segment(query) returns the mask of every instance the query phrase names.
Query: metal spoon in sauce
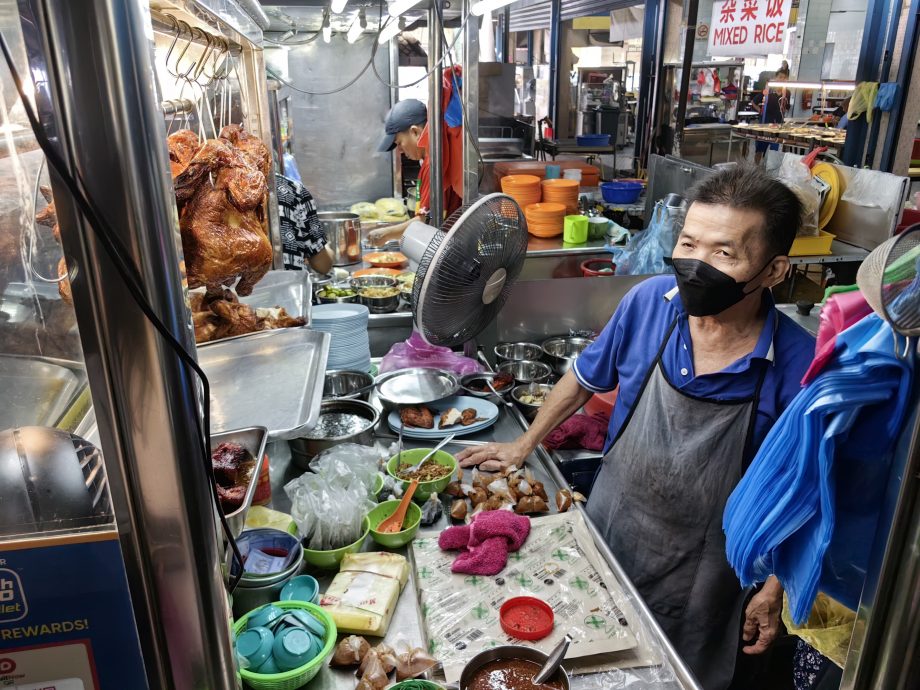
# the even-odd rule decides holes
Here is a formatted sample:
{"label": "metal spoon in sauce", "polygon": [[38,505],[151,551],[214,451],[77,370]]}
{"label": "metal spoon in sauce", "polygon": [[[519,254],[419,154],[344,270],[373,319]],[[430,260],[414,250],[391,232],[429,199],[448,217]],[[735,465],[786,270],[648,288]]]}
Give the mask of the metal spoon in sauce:
{"label": "metal spoon in sauce", "polygon": [[532,683],[537,686],[542,685],[551,679],[555,674],[564,659],[569,646],[572,641],[572,637],[567,633],[564,637],[552,651],[540,671],[532,678]]}

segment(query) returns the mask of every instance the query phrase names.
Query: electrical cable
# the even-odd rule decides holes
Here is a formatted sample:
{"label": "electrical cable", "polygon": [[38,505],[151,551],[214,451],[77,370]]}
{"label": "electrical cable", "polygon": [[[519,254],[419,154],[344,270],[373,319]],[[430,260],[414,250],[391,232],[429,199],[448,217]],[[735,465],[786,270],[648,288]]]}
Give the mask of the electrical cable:
{"label": "electrical cable", "polygon": [[[240,565],[240,572],[229,584],[230,594],[234,591],[243,574],[243,560],[221,506],[214,479],[210,451],[210,387],[207,377],[193,356],[189,354],[157,316],[143,294],[139,272],[132,262],[126,249],[91,198],[83,193],[81,187],[86,188],[79,173],[72,174],[67,164],[55,148],[37,117],[28,98],[5,36],[0,31],[0,47],[34,135],[46,158],[48,164],[59,176],[71,195],[72,199],[86,219],[121,277],[138,307],[179,358],[200,380],[202,391],[202,416],[194,415],[202,456],[212,495],[223,530],[235,558]],[[192,389],[192,397],[197,398],[199,391]]]}
{"label": "electrical cable", "polygon": [[[270,76],[294,91],[305,95],[318,96],[332,95],[346,90],[356,83],[367,71],[373,64],[377,52],[372,50],[371,57],[358,74],[343,86],[332,90],[315,92],[299,88],[295,86],[275,73],[271,68],[266,65],[266,72]],[[378,30],[372,35],[373,45],[377,46],[377,37],[385,25],[383,21],[383,2],[378,3],[379,10],[378,23]]]}

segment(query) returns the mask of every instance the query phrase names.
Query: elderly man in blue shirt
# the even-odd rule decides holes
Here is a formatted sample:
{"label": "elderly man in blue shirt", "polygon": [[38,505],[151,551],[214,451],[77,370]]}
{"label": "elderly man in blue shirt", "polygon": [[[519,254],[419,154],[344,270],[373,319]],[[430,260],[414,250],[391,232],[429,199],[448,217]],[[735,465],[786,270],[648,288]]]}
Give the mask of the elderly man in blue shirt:
{"label": "elderly man in blue shirt", "polygon": [[782,281],[790,268],[789,251],[800,226],[801,204],[793,192],[758,168],[738,167],[712,175],[692,190],[689,210],[672,256],[675,275],[649,278],[625,296],[601,335],[554,388],[528,432],[514,442],[467,449],[458,456],[462,465],[494,470],[520,466],[546,435],[598,393],[620,388],[608,431],[604,457],[586,509],[678,650],[707,690],[750,687],[744,677],[750,665],[736,662],[765,651],[778,634],[783,588],[773,576],[754,593],[744,591],[726,560],[722,516],[727,500],[771,426],[794,396],[814,353],[814,339],[775,308],[770,289]]}

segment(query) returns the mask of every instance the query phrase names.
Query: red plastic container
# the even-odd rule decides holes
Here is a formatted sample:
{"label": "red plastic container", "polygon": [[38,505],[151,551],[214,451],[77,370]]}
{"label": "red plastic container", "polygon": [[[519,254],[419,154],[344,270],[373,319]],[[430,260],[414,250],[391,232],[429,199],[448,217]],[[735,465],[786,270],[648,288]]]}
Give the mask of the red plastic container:
{"label": "red plastic container", "polygon": [[505,633],[515,638],[530,641],[542,639],[551,633],[554,625],[554,615],[552,609],[544,601],[531,597],[515,597],[505,602],[500,609],[500,624]]}
{"label": "red plastic container", "polygon": [[592,259],[582,262],[580,265],[581,270],[584,277],[611,276],[615,274],[616,265],[611,260],[605,259]]}

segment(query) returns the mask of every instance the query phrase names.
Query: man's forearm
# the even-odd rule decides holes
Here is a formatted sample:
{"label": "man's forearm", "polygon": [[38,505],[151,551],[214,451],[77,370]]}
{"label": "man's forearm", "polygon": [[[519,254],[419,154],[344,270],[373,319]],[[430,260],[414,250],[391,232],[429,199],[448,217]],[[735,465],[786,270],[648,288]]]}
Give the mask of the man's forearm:
{"label": "man's forearm", "polygon": [[520,443],[527,445],[528,455],[554,429],[578,410],[592,397],[593,393],[582,387],[570,369],[550,392],[540,409],[537,416],[526,433],[520,439]]}

